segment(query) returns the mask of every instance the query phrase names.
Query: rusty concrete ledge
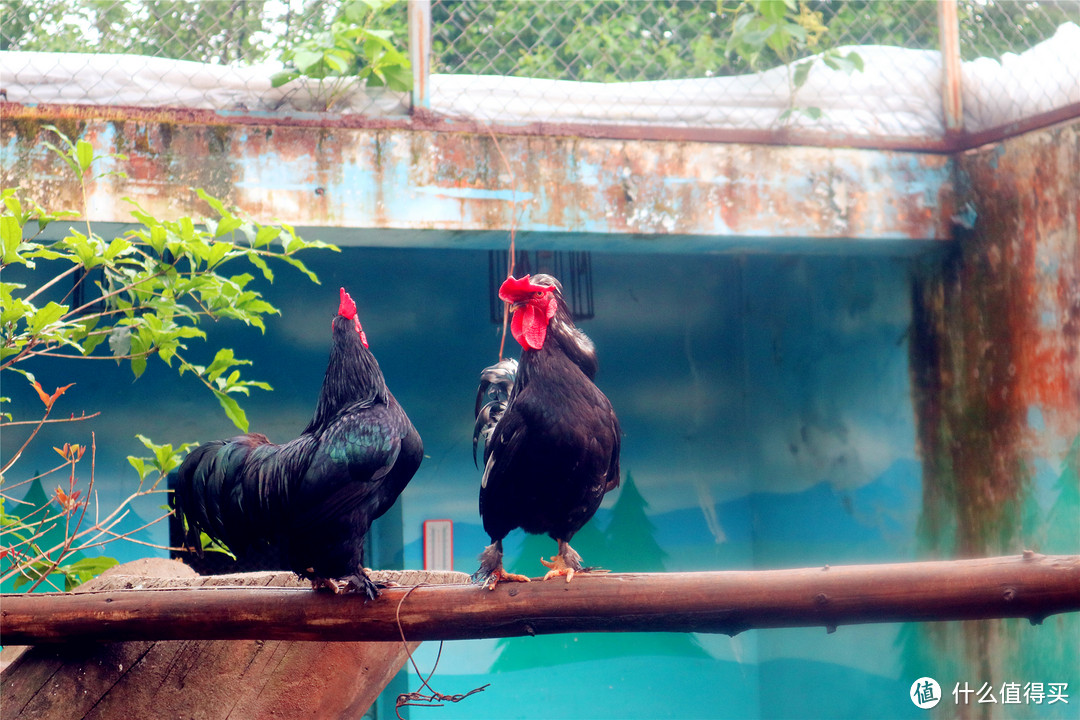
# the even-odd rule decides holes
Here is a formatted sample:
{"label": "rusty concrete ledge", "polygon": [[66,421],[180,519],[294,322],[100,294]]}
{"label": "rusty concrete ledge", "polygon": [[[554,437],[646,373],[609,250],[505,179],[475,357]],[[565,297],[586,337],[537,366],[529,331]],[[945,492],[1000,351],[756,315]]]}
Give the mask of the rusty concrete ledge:
{"label": "rusty concrete ledge", "polygon": [[114,108],[102,117],[50,117],[7,103],[0,135],[3,187],[19,185],[39,201],[76,209],[80,204],[79,185],[43,144],[48,123],[93,143],[100,153],[126,156],[102,161],[95,170],[124,172],[99,179],[89,189],[88,216],[99,223],[130,221],[128,197],[156,215],[206,212],[189,188],[200,187],[257,217],[309,227],[447,231],[453,233],[505,232],[513,222],[521,233],[569,234],[651,241],[662,251],[667,238],[694,238],[695,250],[742,248],[769,251],[803,241],[866,244],[945,240],[954,211],[950,158],[939,154],[863,149],[453,132],[407,127],[338,127],[236,123],[201,124],[142,114],[128,116]]}

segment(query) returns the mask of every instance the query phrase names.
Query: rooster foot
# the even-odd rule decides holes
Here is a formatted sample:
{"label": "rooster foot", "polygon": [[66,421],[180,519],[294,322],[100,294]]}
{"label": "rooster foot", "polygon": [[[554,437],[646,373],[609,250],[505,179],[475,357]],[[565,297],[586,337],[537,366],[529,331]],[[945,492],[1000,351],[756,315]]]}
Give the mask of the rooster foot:
{"label": "rooster foot", "polygon": [[350,593],[357,592],[361,592],[365,594],[368,599],[375,600],[379,595],[380,589],[388,587],[388,583],[377,583],[373,581],[364,573],[360,572],[343,578],[345,585],[344,592]]}
{"label": "rooster foot", "polygon": [[546,560],[540,557],[540,562],[546,567],[550,568],[541,580],[546,580],[560,576],[565,576],[567,583],[571,582],[575,574],[578,570],[566,564],[564,558],[560,555],[553,555],[550,560]]}
{"label": "rooster foot", "polygon": [[554,577],[565,576],[567,583],[571,582],[576,573],[588,572],[592,569],[583,567],[580,555],[564,540],[558,539],[558,552],[549,560],[540,559],[541,563],[549,569],[542,580],[547,580]]}
{"label": "rooster foot", "polygon": [[508,573],[504,569],[502,560],[503,554],[501,540],[497,540],[483,550],[479,558],[481,562],[480,568],[470,577],[473,581],[490,590],[494,590],[500,581],[507,582],[527,582],[531,580],[526,576]]}
{"label": "rooster foot", "polygon": [[390,586],[391,584],[373,582],[367,576],[359,574],[347,576],[337,580],[331,578],[311,577],[312,588],[317,591],[327,591],[335,595],[342,594],[363,593],[370,599],[375,599],[379,594],[381,588]]}
{"label": "rooster foot", "polygon": [[531,582],[530,578],[524,575],[509,573],[500,567],[486,577],[482,585],[489,590],[494,590],[499,582]]}
{"label": "rooster foot", "polygon": [[310,579],[312,589],[318,591],[327,591],[333,594],[341,594],[342,588],[336,580],[330,578],[312,577]]}

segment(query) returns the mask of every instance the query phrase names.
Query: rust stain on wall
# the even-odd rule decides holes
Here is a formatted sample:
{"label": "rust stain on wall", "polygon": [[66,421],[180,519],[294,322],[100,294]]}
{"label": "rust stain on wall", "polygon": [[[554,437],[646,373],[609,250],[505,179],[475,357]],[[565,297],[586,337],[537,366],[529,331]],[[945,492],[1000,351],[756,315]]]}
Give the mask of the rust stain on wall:
{"label": "rust stain on wall", "polygon": [[[917,281],[914,294],[915,328],[912,363],[928,491],[925,509],[931,528],[941,527],[944,517],[957,512],[955,550],[962,556],[1014,551],[1019,540],[1015,505],[1021,501],[1030,457],[1053,451],[1055,438],[1067,440],[1080,433],[1080,236],[1077,224],[1080,202],[1080,124],[1074,123],[1022,137],[960,157],[958,170],[964,179],[961,199],[978,213],[973,229],[956,228],[960,243],[955,252]],[[1038,411],[1041,427],[1031,429],[1028,417]],[[937,537],[934,545],[948,545],[948,538]]]}
{"label": "rust stain on wall", "polygon": [[[919,539],[926,553],[940,557],[969,557],[1017,553],[1025,549],[1049,552],[1078,552],[1074,539],[1062,547],[1060,538],[1076,536],[1080,453],[1080,124],[1076,121],[972,151],[957,159],[959,205],[975,214],[970,227],[956,227],[957,245],[947,256],[926,264],[913,283],[911,373],[924,480]],[[919,627],[918,631],[938,653],[920,657],[920,673],[947,672],[959,678],[975,677],[999,687],[1022,667],[1033,677],[1059,671],[1076,652],[1077,617],[1058,619],[1060,637],[1038,649],[1017,622],[996,621]],[[1062,468],[1053,488],[1043,472],[1042,489],[1035,487],[1038,467]],[[961,716],[989,715],[987,707],[958,707]]]}

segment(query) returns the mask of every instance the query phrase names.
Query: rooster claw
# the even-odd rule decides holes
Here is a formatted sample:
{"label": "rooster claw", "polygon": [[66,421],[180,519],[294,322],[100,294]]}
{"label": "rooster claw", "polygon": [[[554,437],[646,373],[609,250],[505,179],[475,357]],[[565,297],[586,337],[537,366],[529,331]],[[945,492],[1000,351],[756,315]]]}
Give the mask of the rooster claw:
{"label": "rooster claw", "polygon": [[312,589],[316,591],[326,591],[335,594],[340,594],[342,591],[342,586],[335,580],[330,578],[312,577],[310,581]]}
{"label": "rooster claw", "polygon": [[379,596],[379,589],[393,585],[389,583],[376,583],[370,580],[366,575],[356,574],[337,580],[331,578],[311,577],[312,588],[317,591],[328,591],[334,595],[343,594],[363,593],[370,599],[374,600]]}
{"label": "rooster claw", "polygon": [[482,585],[480,587],[493,591],[500,582],[531,582],[530,578],[524,575],[509,573],[501,568],[500,567],[485,577],[473,577]]}
{"label": "rooster claw", "polygon": [[571,582],[576,572],[575,568],[567,565],[564,559],[561,555],[553,555],[550,560],[546,560],[540,557],[540,562],[546,567],[550,568],[543,578],[545,581],[554,577],[565,576],[567,584]]}

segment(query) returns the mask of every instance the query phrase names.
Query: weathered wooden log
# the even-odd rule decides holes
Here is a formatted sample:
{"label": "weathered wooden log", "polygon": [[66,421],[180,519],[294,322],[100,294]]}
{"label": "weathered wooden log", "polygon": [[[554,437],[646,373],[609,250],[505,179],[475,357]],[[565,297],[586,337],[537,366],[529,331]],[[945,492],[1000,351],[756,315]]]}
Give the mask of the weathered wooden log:
{"label": "weathered wooden log", "polygon": [[80,641],[234,639],[349,641],[400,641],[402,633],[411,641],[486,638],[555,633],[631,631],[668,631],[736,634],[748,629],[811,626],[833,628],[844,624],[1024,617],[1036,623],[1053,614],[1080,610],[1080,556],[1044,556],[1029,552],[1019,556],[964,560],[781,570],[637,574],[584,574],[567,583],[560,578],[542,582],[500,584],[494,591],[467,584],[387,588],[377,600],[295,588],[212,587],[112,590],[70,594],[0,596],[0,635],[5,643],[19,644]]}
{"label": "weathered wooden log", "polygon": [[[82,642],[86,637],[68,637],[65,642],[27,648],[0,672],[0,719],[49,720],[182,717],[203,720],[278,717],[323,719],[361,717],[391,680],[419,642],[298,642],[255,639],[157,642],[151,637],[130,642]],[[185,593],[199,593],[197,586],[209,587],[224,584],[257,593],[267,584],[303,593],[304,584],[292,573],[249,573],[231,576],[200,577],[184,564],[163,559],[130,563],[84,585],[74,593],[46,599],[46,604],[75,598],[148,591],[182,585]],[[413,583],[431,579],[444,583],[458,579],[454,574],[405,572],[378,574],[384,578]],[[6,653],[18,635],[0,630]]]}

